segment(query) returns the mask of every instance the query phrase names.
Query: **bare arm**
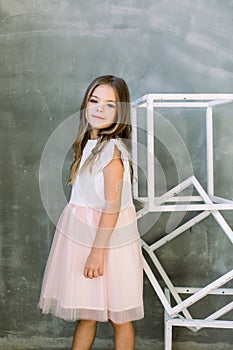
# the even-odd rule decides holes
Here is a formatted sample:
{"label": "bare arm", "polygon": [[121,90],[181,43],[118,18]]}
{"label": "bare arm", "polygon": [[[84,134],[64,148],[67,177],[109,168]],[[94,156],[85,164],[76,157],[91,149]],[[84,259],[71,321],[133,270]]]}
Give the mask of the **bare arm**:
{"label": "bare arm", "polygon": [[104,249],[107,245],[115,226],[120,212],[121,202],[122,187],[123,177],[123,173],[124,169],[122,161],[120,157],[120,152],[116,146],[114,150],[114,155],[112,161],[103,169],[104,175],[104,182],[105,204],[100,220],[99,225],[93,245],[89,256],[85,265],[84,272],[84,277],[90,278],[97,277],[103,275],[103,267]]}

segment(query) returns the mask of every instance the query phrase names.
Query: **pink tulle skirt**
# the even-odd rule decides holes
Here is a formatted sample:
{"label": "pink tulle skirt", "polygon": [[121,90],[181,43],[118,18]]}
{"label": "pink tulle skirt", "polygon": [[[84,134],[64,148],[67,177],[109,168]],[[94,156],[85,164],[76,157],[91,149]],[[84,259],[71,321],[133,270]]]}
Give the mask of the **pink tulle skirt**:
{"label": "pink tulle skirt", "polygon": [[[142,294],[143,292],[143,277],[142,256],[139,236],[137,232],[133,237],[138,239],[132,239],[133,235],[129,241],[125,240],[124,244],[110,246],[105,249],[104,272],[103,276],[91,279],[84,277],[84,267],[91,248],[91,244],[83,244],[82,239],[79,238],[79,229],[83,230],[85,226],[91,228],[91,233],[98,222],[101,213],[89,208],[80,207],[74,204],[68,203],[61,216],[58,223],[46,267],[44,275],[40,298],[39,305],[43,313],[52,313],[57,316],[68,321],[74,321],[80,319],[87,319],[105,322],[109,319],[116,323],[122,323],[143,318],[144,315]],[[134,214],[130,208],[128,215],[125,212],[126,227],[130,218],[131,223],[137,219],[132,220]],[[70,222],[74,223],[74,219],[76,223],[75,229],[77,237],[70,233]],[[121,217],[120,222],[120,227],[123,227],[123,220]],[[93,221],[93,225],[90,225],[90,216]]]}

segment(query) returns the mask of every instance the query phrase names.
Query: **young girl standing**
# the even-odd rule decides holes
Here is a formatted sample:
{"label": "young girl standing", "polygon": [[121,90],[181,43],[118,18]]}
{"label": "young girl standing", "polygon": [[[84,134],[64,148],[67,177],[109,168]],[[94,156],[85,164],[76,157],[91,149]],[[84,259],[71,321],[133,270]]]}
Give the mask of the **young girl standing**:
{"label": "young girl standing", "polygon": [[128,88],[123,79],[110,75],[96,78],[87,89],[81,107],[79,129],[77,137],[73,145],[74,153],[74,159],[70,169],[68,184],[72,184],[71,196],[58,221],[54,238],[44,275],[39,305],[44,313],[52,313],[59,317],[69,321],[79,320],[73,338],[72,350],[90,350],[95,338],[97,321],[110,321],[114,330],[115,350],[134,350],[134,331],[131,321],[143,318],[143,279],[142,256],[135,209],[132,198],[132,167],[130,158],[129,147],[131,129],[130,118],[130,100]]}

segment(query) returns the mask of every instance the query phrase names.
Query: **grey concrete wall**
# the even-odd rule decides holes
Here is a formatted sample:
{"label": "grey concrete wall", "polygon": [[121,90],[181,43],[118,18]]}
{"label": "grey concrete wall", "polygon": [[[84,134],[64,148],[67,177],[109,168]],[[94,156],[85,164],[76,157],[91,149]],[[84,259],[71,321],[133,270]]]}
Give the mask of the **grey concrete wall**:
{"label": "grey concrete wall", "polygon": [[[34,336],[68,337],[72,335],[74,324],[66,323],[51,316],[42,316],[37,308],[42,276],[54,231],[54,226],[43,207],[39,187],[39,168],[42,152],[52,132],[66,119],[78,110],[84,91],[91,80],[100,74],[114,74],[122,77],[128,82],[133,100],[148,92],[233,92],[233,2],[229,0],[222,1],[212,0],[193,1],[189,0],[106,1],[42,0],[0,0],[0,68],[1,158],[1,217],[0,230],[1,278],[0,282],[1,302],[0,337],[13,336],[24,338]],[[232,245],[212,218],[209,218],[159,252],[160,258],[176,285],[202,286],[232,268]],[[232,107],[217,110],[214,132],[215,140],[215,168],[217,195],[233,199],[232,181],[233,159],[232,138],[233,134]],[[189,149],[195,173],[204,186],[206,170],[204,161],[205,145],[203,118],[184,115],[181,110],[172,115],[163,113],[179,132]],[[137,335],[143,338],[162,340],[163,336],[163,310],[149,283],[145,277],[145,319],[135,324]],[[219,341],[233,343],[232,331],[217,331],[203,330],[196,334],[183,329],[175,329],[174,339],[178,341],[215,342]],[[171,156],[160,146],[158,157],[163,166],[169,184],[173,185],[175,171]],[[163,234],[169,215],[162,215],[145,237],[149,242]],[[195,316],[203,316],[222,302],[214,297],[202,302],[192,310]],[[98,332],[98,337],[111,337],[111,331],[108,325],[102,324]],[[64,175],[67,175],[71,157],[68,153],[64,166]],[[225,211],[224,215],[233,227],[232,213]],[[59,215],[60,203],[54,203],[55,212]],[[140,220],[139,226],[142,231],[147,223]],[[56,167],[56,158],[50,167]],[[70,189],[64,188],[68,197]]]}

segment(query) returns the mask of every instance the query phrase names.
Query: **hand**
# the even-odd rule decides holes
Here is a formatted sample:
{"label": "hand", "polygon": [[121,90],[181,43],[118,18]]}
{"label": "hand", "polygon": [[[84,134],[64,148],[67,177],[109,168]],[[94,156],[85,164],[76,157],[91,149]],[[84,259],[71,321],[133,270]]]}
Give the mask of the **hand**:
{"label": "hand", "polygon": [[104,250],[100,248],[92,248],[92,249],[87,259],[84,270],[84,276],[87,278],[95,278],[103,275],[104,255]]}

